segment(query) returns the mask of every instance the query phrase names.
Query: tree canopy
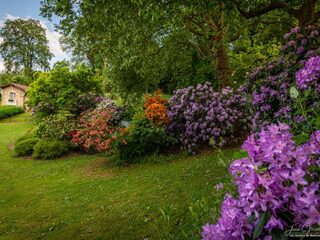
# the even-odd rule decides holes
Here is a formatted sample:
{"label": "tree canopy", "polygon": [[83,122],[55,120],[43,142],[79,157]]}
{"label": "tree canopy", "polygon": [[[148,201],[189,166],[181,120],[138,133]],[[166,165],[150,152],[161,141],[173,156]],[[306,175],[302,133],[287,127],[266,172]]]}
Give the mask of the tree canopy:
{"label": "tree canopy", "polygon": [[[42,0],[42,15],[50,19],[54,15],[60,16],[61,20],[57,27],[63,36],[63,44],[66,49],[72,52],[74,59],[87,62],[94,68],[100,70],[106,70],[108,77],[115,88],[122,93],[131,94],[140,94],[158,87],[170,91],[176,88],[191,85],[195,83],[209,81],[217,88],[241,83],[253,63],[276,57],[283,34],[293,27],[310,23],[317,21],[317,14],[318,2],[314,0],[294,1],[288,3],[281,1],[233,1],[227,0],[215,1],[169,1],[133,0],[129,1],[93,0],[74,1]],[[302,15],[306,16],[311,8],[313,17],[303,20]]]}
{"label": "tree canopy", "polygon": [[0,30],[0,36],[3,40],[0,46],[0,54],[4,60],[5,67],[8,72],[16,72],[23,71],[28,76],[32,75],[33,70],[38,69],[49,69],[49,61],[53,55],[50,52],[48,45],[48,41],[46,37],[45,29],[41,26],[40,22],[33,19],[9,19],[4,22],[4,26]]}

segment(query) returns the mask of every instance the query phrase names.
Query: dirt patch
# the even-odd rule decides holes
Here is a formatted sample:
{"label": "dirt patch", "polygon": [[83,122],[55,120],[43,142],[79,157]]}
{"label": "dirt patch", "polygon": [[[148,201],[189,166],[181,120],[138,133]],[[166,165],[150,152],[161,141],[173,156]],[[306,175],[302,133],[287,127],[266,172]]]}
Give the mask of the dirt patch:
{"label": "dirt patch", "polygon": [[14,145],[15,144],[11,143],[9,145],[8,143],[8,147],[10,150],[14,150]]}
{"label": "dirt patch", "polygon": [[82,176],[93,178],[105,178],[112,177],[114,174],[114,167],[112,163],[109,162],[107,158],[103,157],[98,157],[97,159],[90,161],[90,163],[83,167],[80,171]]}

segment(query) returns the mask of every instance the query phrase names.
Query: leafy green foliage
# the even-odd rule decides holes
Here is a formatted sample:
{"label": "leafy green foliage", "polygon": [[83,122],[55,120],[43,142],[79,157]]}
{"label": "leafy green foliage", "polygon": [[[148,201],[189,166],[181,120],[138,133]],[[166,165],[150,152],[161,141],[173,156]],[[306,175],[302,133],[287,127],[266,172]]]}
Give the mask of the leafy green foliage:
{"label": "leafy green foliage", "polygon": [[285,236],[284,231],[278,230],[274,230],[276,229],[272,230],[272,240],[287,240],[287,236]]}
{"label": "leafy green foliage", "polygon": [[78,115],[83,111],[92,106],[93,97],[101,93],[101,84],[93,75],[92,71],[88,68],[84,66],[78,66],[73,72],[67,67],[58,65],[49,72],[39,73],[34,82],[30,86],[28,93],[29,100],[28,104],[35,109],[37,117],[42,117],[57,113],[60,111],[68,111],[72,114]]}
{"label": "leafy green foliage", "polygon": [[308,134],[300,134],[296,136],[295,135],[293,139],[297,145],[300,145],[305,143],[309,141],[309,137],[310,138]]}
{"label": "leafy green foliage", "polygon": [[268,214],[267,212],[263,212],[260,216],[260,217],[257,223],[253,232],[253,239],[257,239],[260,235],[261,234],[263,229],[264,229],[265,225],[268,220]]}
{"label": "leafy green foliage", "polygon": [[118,146],[120,154],[119,164],[126,164],[137,163],[142,156],[153,154],[157,154],[161,153],[170,145],[174,144],[177,141],[169,136],[168,137],[165,126],[159,126],[155,124],[144,118],[143,114],[137,114],[129,127],[127,136],[123,139],[125,139],[126,143],[120,142]]}
{"label": "leafy green foliage", "polygon": [[31,138],[36,138],[36,134],[34,130],[30,130],[32,131],[29,131],[22,136],[17,139],[16,143],[17,143],[24,140]]}
{"label": "leafy green foliage", "polygon": [[33,149],[34,150],[32,156],[33,158],[37,159],[41,159],[45,160],[54,159],[58,157],[62,156],[68,153],[70,149],[70,147],[68,143],[64,141],[53,139],[40,139],[35,145]]}
{"label": "leafy green foliage", "polygon": [[251,46],[250,40],[246,38],[245,40],[240,39],[234,43],[234,50],[230,51],[229,52],[230,65],[233,70],[233,77],[232,77],[235,86],[239,86],[246,82],[246,73],[251,72],[257,65],[262,64],[266,62],[276,58],[279,53],[279,46],[276,42],[266,43],[260,44],[262,43],[255,43],[254,46]]}
{"label": "leafy green foliage", "polygon": [[234,159],[234,160],[243,158],[248,157],[248,153],[247,152],[243,150],[239,150],[239,151],[233,153],[232,159]]}
{"label": "leafy green foliage", "polygon": [[34,80],[31,77],[26,75],[22,73],[16,73],[2,72],[4,73],[0,73],[0,86],[3,85],[10,83],[14,83],[28,85]]}
{"label": "leafy green foliage", "polygon": [[[175,89],[210,81],[215,88],[219,86],[217,79],[224,79],[228,81],[219,85],[233,85],[235,80],[237,86],[243,82],[245,72],[251,69],[251,64],[273,57],[277,54],[276,48],[279,44],[279,38],[275,37],[270,41],[265,37],[275,30],[271,24],[260,25],[244,21],[236,9],[232,1],[207,1],[197,2],[193,1],[177,2],[172,1],[156,2],[147,0],[139,1],[116,2],[108,0],[98,1],[88,0],[67,2],[55,0],[44,0],[41,9],[42,15],[50,19],[54,14],[59,16],[63,19],[57,27],[62,34],[64,47],[72,52],[75,59],[88,61],[94,69],[107,74],[105,81],[108,91],[120,93],[122,98],[127,99],[129,94],[137,99],[142,94],[160,88],[169,94]],[[260,34],[266,30],[265,25],[269,25],[268,34]],[[289,27],[280,21],[280,26]],[[277,35],[283,34],[281,29]],[[271,15],[275,18],[279,17]]]}
{"label": "leafy green foliage", "polygon": [[50,52],[48,45],[48,41],[46,37],[45,30],[41,25],[40,22],[32,19],[9,19],[4,22],[4,26],[0,30],[0,36],[3,40],[0,46],[0,53],[4,61],[7,71],[12,72],[16,72],[24,69],[24,73],[28,76],[32,76],[32,71],[36,68],[49,69],[49,61],[53,55]]}
{"label": "leafy green foliage", "polygon": [[38,139],[34,137],[33,137],[22,140],[18,141],[17,141],[14,147],[15,156],[31,156],[33,152],[33,149],[36,144],[38,141]]}
{"label": "leafy green foliage", "polygon": [[24,111],[21,107],[11,106],[0,106],[0,119],[2,119],[6,118],[11,117],[18,114],[23,113]]}
{"label": "leafy green foliage", "polygon": [[36,131],[32,130],[23,135],[23,136],[17,139],[14,146],[14,152],[15,156],[31,156],[33,152],[33,148],[36,143],[37,143],[38,139],[36,136],[35,132]]}

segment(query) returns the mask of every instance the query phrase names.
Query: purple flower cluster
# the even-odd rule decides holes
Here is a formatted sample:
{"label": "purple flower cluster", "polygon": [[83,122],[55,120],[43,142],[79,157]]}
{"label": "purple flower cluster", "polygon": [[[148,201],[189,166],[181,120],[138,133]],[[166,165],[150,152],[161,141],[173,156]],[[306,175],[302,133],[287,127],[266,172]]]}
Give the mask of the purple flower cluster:
{"label": "purple flower cluster", "polygon": [[[206,225],[203,229],[202,238],[206,240],[221,239],[243,239],[252,235],[252,231],[262,213],[268,213],[269,217],[262,233],[264,239],[271,239],[271,234],[272,230],[282,230],[286,227],[294,225],[302,228],[320,224],[320,195],[319,191],[320,185],[317,173],[312,171],[312,167],[320,167],[320,131],[316,131],[311,137],[308,143],[298,146],[294,143],[292,135],[288,132],[289,126],[282,124],[277,125],[270,125],[260,132],[258,136],[251,135],[245,142],[242,148],[248,152],[248,157],[233,162],[229,169],[235,180],[238,190],[239,195],[238,199],[233,199],[227,196],[223,204],[221,217],[215,225]],[[250,217],[253,217],[252,226],[248,226]]]}
{"label": "purple flower cluster", "polygon": [[48,115],[52,114],[56,112],[56,109],[54,105],[53,104],[40,102],[41,103],[39,103],[33,108],[32,109],[32,115],[37,115],[35,114],[40,113]]}
{"label": "purple flower cluster", "polygon": [[301,89],[306,89],[310,86],[315,86],[315,88],[319,93],[320,91],[320,56],[316,56],[308,59],[305,63],[304,67],[297,71],[296,76],[296,82],[297,86]]}
{"label": "purple flower cluster", "polygon": [[101,110],[107,110],[110,112],[111,116],[109,120],[109,122],[112,126],[116,126],[119,125],[120,121],[122,120],[125,113],[125,108],[123,107],[118,107],[115,102],[111,99],[107,97],[97,97],[95,100],[97,104],[96,107],[96,109]]}
{"label": "purple flower cluster", "polygon": [[247,107],[247,100],[243,88],[240,88],[236,91],[230,88],[224,88],[219,92],[215,92],[209,82],[195,86],[190,86],[186,88],[175,91],[173,96],[169,101],[169,108],[168,115],[170,122],[168,128],[170,132],[176,135],[186,149],[190,152],[194,154],[198,147],[202,144],[212,143],[222,145],[227,143],[228,141],[235,140],[249,130],[249,124],[250,120]]}
{"label": "purple flower cluster", "polygon": [[95,95],[91,94],[86,94],[78,96],[78,98],[76,102],[77,103],[76,108],[77,115],[79,115],[83,112],[87,111],[87,110],[95,108],[96,104],[97,104],[97,100],[96,99],[100,98]]}
{"label": "purple flower cluster", "polygon": [[242,239],[244,240],[244,236],[251,234],[253,228],[248,222],[247,216],[239,206],[239,201],[228,194],[227,194],[222,205],[221,210],[221,214],[222,216],[215,225],[208,224],[203,227],[202,236],[202,240],[238,240]]}
{"label": "purple flower cluster", "polygon": [[[273,74],[270,76],[265,78],[264,82],[260,85],[257,86],[252,95],[252,104],[254,112],[253,123],[253,129],[258,130],[269,124],[269,122],[274,118],[281,120],[287,119],[291,118],[290,97],[288,94],[288,90],[290,82],[289,75],[286,71],[281,72],[273,71]],[[283,64],[279,63],[280,67]]]}
{"label": "purple flower cluster", "polygon": [[[316,83],[314,79],[318,77],[319,64],[320,48],[320,38],[316,37],[320,28],[320,24],[303,28],[294,28],[288,33],[284,37],[287,42],[280,50],[280,56],[278,60],[268,64],[263,67],[259,67],[249,75],[249,82],[248,86],[252,93],[252,106],[254,115],[252,125],[253,130],[257,132],[268,124],[280,122],[290,122],[296,114],[296,110],[294,105],[295,101],[290,96],[289,88],[295,84],[296,73],[307,60],[306,66],[297,73],[297,84],[304,88],[310,82]],[[312,59],[309,63],[308,59]]]}
{"label": "purple flower cluster", "polygon": [[107,97],[97,97],[96,96],[95,101],[97,105],[96,104],[96,109],[101,110],[114,110],[118,107],[117,106],[113,100]]}

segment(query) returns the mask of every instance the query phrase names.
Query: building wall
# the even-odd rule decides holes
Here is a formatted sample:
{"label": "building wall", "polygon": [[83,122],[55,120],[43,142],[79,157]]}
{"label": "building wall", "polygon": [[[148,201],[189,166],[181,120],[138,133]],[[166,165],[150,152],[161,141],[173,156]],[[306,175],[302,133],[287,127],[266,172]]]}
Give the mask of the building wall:
{"label": "building wall", "polygon": [[[24,104],[26,100],[25,93],[21,90],[12,86],[8,87],[7,87],[3,89],[2,88],[1,95],[2,93],[1,105],[13,105],[21,107],[24,107]],[[15,101],[13,102],[9,102],[8,99],[9,101],[10,92],[15,92]]]}

